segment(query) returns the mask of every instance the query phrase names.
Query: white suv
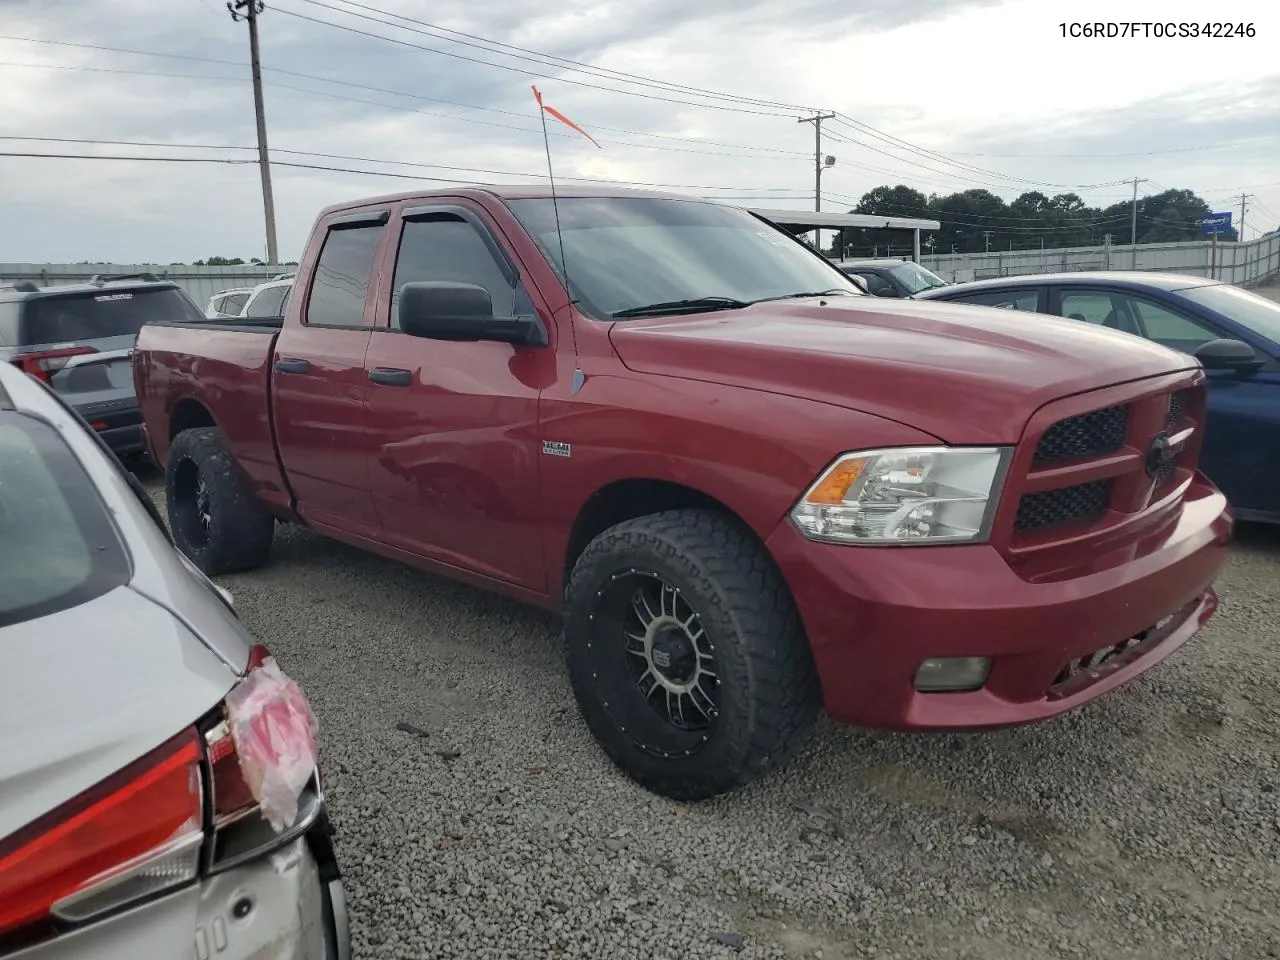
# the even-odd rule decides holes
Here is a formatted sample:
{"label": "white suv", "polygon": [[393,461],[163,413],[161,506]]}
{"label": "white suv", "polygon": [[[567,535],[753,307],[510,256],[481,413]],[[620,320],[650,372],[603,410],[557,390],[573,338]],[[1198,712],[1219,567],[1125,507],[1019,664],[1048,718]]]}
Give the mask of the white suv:
{"label": "white suv", "polygon": [[213,319],[238,316],[255,288],[235,288],[218,292],[210,299],[205,312],[206,318]]}
{"label": "white suv", "polygon": [[238,316],[245,318],[270,318],[283,316],[288,300],[288,296],[293,284],[292,275],[274,279],[254,287],[247,301]]}

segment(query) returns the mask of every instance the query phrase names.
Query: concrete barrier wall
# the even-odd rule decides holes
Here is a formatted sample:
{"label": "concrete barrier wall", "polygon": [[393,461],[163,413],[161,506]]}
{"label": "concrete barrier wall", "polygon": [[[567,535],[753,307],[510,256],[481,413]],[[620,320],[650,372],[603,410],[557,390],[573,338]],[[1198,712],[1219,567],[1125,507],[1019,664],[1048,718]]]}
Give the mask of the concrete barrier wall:
{"label": "concrete barrier wall", "polygon": [[942,254],[921,256],[921,264],[951,282],[1030,274],[1100,270],[1132,270],[1187,274],[1192,276],[1211,277],[1244,286],[1254,286],[1280,277],[1280,233],[1245,243],[1192,242],[1050,249],[992,251],[988,253],[948,255]]}

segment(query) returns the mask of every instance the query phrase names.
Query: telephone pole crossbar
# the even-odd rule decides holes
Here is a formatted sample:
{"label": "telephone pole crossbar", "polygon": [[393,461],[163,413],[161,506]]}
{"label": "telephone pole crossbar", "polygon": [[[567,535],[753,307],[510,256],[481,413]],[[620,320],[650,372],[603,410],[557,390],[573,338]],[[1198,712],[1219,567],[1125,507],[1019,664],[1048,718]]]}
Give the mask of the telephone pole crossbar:
{"label": "telephone pole crossbar", "polygon": [[273,265],[278,263],[278,257],[274,205],[267,138],[264,101],[263,97],[257,19],[264,9],[263,0],[228,0],[226,6],[234,21],[246,20],[249,28],[252,82],[254,98],[258,153],[266,229],[267,263]]}

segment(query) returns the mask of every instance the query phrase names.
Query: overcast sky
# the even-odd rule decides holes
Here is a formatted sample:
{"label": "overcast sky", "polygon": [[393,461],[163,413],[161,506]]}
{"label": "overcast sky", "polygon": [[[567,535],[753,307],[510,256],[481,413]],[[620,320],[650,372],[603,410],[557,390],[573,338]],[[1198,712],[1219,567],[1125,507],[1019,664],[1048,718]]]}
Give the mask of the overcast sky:
{"label": "overcast sky", "polygon": [[[1129,196],[1124,178],[1145,177],[1140,193],[1184,186],[1239,217],[1239,193],[1251,193],[1245,239],[1280,226],[1280,6],[1268,0],[1209,5],[1185,0],[1049,3],[1042,0],[628,0],[621,2],[518,0],[268,0],[261,27],[267,117],[274,161],[476,182],[535,182],[547,167],[530,83],[603,144],[600,150],[563,127],[551,131],[555,170],[559,176],[671,185],[674,192],[731,198],[749,205],[812,208],[814,128],[796,121],[802,106],[840,112],[825,147],[838,161],[824,177],[825,209],[843,209],[875,185],[905,183],[930,194],[983,186],[1009,199],[1028,189],[1077,192],[1099,206]],[[221,0],[0,0],[0,35],[0,56],[0,153],[84,154],[253,160],[255,139],[246,26],[232,21]],[[260,185],[256,165],[0,157],[0,262],[92,261],[165,263],[214,256],[262,257],[265,251]],[[317,209],[331,202],[440,183],[273,165],[281,259],[296,259]],[[1210,10],[1254,26],[1254,38],[1062,38],[1062,20],[1201,22]],[[589,74],[505,55],[482,41],[496,41],[595,66]],[[20,138],[132,141],[163,146],[84,144]],[[673,85],[732,94],[737,101],[712,100]],[[89,49],[72,44],[125,48],[150,55]],[[440,26],[484,39],[441,34]]]}

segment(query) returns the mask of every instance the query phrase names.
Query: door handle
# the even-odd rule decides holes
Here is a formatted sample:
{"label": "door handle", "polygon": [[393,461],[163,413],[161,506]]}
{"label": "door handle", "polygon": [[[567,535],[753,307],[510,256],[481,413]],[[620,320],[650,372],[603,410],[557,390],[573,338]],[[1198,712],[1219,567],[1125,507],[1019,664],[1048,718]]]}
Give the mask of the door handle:
{"label": "door handle", "polygon": [[412,382],[412,373],[408,370],[395,368],[375,367],[369,371],[368,376],[371,381],[380,385],[408,387]]}
{"label": "door handle", "polygon": [[275,370],[279,373],[295,373],[300,374],[309,372],[310,364],[306,359],[294,358],[279,358],[275,364]]}

